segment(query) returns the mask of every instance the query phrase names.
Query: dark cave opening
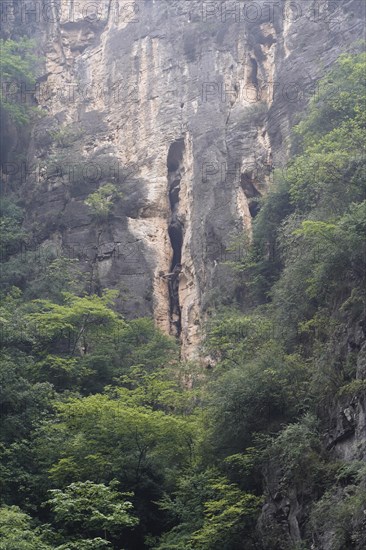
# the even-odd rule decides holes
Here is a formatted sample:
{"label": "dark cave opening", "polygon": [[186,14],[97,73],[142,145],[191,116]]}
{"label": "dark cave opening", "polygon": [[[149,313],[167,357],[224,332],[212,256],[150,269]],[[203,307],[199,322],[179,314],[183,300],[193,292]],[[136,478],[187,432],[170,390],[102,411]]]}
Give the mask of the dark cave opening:
{"label": "dark cave opening", "polygon": [[257,89],[259,84],[258,79],[258,65],[257,61],[253,58],[250,59],[251,63],[251,79],[253,84]]}
{"label": "dark cave opening", "polygon": [[254,173],[251,170],[241,174],[240,184],[247,198],[248,199],[260,197],[261,195],[256,186],[259,183],[256,178]]}
{"label": "dark cave opening", "polygon": [[259,212],[260,210],[260,205],[258,201],[256,200],[250,200],[248,204],[250,214],[252,218],[255,218]]}
{"label": "dark cave opening", "polygon": [[178,205],[179,200],[180,184],[180,177],[177,178],[170,182],[169,189],[169,200],[171,212],[175,212],[174,211]]}
{"label": "dark cave opening", "polygon": [[182,253],[183,235],[183,226],[179,220],[171,221],[169,225],[168,232],[171,244],[173,251],[173,256],[171,266],[171,273],[176,266],[181,264]]}
{"label": "dark cave opening", "polygon": [[180,188],[182,165],[184,150],[184,139],[178,139],[172,143],[169,149],[167,160],[168,176],[168,192],[171,216],[168,231],[173,254],[168,279],[170,310],[170,321],[171,331],[178,339],[181,333],[181,309],[179,299],[179,278],[181,270],[183,237],[183,232],[184,226],[178,215],[180,195]]}
{"label": "dark cave opening", "polygon": [[259,183],[254,174],[252,170],[250,170],[241,174],[241,186],[248,201],[248,206],[251,217],[254,218],[256,217],[260,209],[260,202],[261,194],[257,187]]}
{"label": "dark cave opening", "polygon": [[167,160],[168,174],[174,172],[178,170],[182,162],[185,146],[183,137],[178,139],[178,140],[174,141],[171,145],[169,149]]}

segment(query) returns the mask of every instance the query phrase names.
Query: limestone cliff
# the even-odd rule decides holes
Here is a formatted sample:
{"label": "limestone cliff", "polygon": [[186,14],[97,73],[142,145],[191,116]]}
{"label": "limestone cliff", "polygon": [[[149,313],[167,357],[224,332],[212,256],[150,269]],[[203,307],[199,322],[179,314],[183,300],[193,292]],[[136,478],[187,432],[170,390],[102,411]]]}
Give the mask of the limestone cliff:
{"label": "limestone cliff", "polygon": [[[317,81],[342,51],[346,51],[364,32],[363,2],[359,0],[340,1],[206,2],[199,0],[97,0],[59,0],[55,2],[16,2],[9,2],[4,32],[11,36],[26,28],[38,41],[40,54],[45,57],[44,70],[37,87],[36,98],[45,115],[35,128],[25,162],[18,167],[27,206],[27,225],[38,245],[52,245],[81,260],[94,289],[107,287],[121,289],[120,309],[128,316],[154,315],[157,324],[180,339],[184,359],[196,356],[206,310],[219,294],[229,301],[234,286],[223,260],[230,257],[228,250],[235,237],[246,232],[250,239],[251,221],[258,209],[258,199],[271,184],[273,169],[286,165],[290,129],[316,89]],[[122,193],[106,220],[95,220],[84,200],[106,182],[116,184]]]}

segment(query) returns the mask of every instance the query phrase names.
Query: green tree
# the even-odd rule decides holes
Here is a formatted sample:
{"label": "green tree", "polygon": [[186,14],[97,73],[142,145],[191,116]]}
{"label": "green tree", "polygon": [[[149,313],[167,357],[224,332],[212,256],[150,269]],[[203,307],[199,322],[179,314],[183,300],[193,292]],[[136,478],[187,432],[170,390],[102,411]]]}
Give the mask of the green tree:
{"label": "green tree", "polygon": [[161,539],[158,545],[153,547],[157,550],[178,550],[189,549],[213,550],[219,547],[229,550],[239,549],[243,547],[243,540],[247,549],[254,548],[255,535],[254,531],[256,519],[260,511],[261,499],[252,494],[243,492],[236,484],[232,483],[224,476],[214,469],[210,469],[203,472],[196,472],[179,480],[178,490],[173,498],[166,496],[160,501],[160,507],[168,512],[173,523],[177,523]]}
{"label": "green tree", "polygon": [[136,512],[140,520],[140,526],[131,547],[141,545],[141,539],[150,532],[155,534],[159,533],[164,519],[158,512],[157,501],[161,498],[163,490],[172,490],[180,473],[190,468],[196,459],[197,447],[196,439],[198,419],[178,416],[138,404],[139,398],[124,389],[116,390],[111,397],[104,395],[94,395],[84,398],[73,398],[57,405],[59,412],[56,423],[52,421],[37,433],[36,452],[44,470],[48,470],[51,481],[60,486],[81,481],[91,480],[95,483],[108,483],[114,479],[120,481],[126,490],[135,492],[134,501]]}
{"label": "green tree", "polygon": [[[62,433],[66,436],[63,450],[58,449],[58,455],[51,469],[52,478],[61,482],[74,475],[80,476],[98,481],[116,478],[123,472],[123,479],[129,481],[130,485],[140,481],[152,470],[163,471],[166,477],[172,476],[181,467],[190,463],[194,446],[195,425],[188,419],[179,418],[135,404],[135,396],[128,397],[125,391],[121,389],[120,396],[111,398],[105,395],[95,395],[80,399],[72,399],[58,405],[60,423],[50,427],[49,433],[55,432],[58,438]],[[76,470],[74,474],[69,469],[70,462],[74,462]]]}
{"label": "green tree", "polygon": [[253,445],[253,436],[257,431],[266,433],[279,430],[283,423],[294,419],[309,406],[309,371],[308,366],[299,355],[286,355],[280,345],[273,341],[267,341],[264,348],[252,361],[244,362],[222,374],[212,383],[208,399],[207,416],[207,436],[214,450],[214,454],[221,457],[244,451],[247,446]]}
{"label": "green tree", "polygon": [[260,508],[262,503],[262,499],[254,495],[242,491],[234,484],[230,483],[222,476],[218,476],[212,483],[212,487],[215,492],[215,497],[205,502],[204,507],[204,522],[202,528],[195,532],[192,536],[193,547],[202,550],[213,550],[219,547],[225,550],[238,550],[243,548],[243,541],[248,549],[255,548],[255,537],[254,532],[256,520],[259,514]]}
{"label": "green tree", "polygon": [[80,297],[64,292],[64,304],[56,304],[46,300],[37,300],[32,303],[36,312],[28,314],[27,319],[36,333],[39,341],[43,343],[45,349],[45,342],[54,345],[56,340],[60,343],[65,345],[67,353],[74,355],[88,353],[90,345],[98,337],[106,337],[108,333],[116,331],[119,327],[123,327],[124,323],[114,311],[109,307],[112,303],[116,296],[116,291],[106,291],[102,297],[95,295]]}
{"label": "green tree", "polygon": [[25,103],[24,98],[24,89],[30,89],[35,83],[35,78],[37,63],[37,59],[34,52],[35,46],[34,42],[25,38],[23,38],[17,41],[0,39],[0,72],[3,89],[0,101],[0,109],[17,124],[26,124],[29,120],[30,106]]}
{"label": "green tree", "polygon": [[22,225],[24,214],[23,210],[18,206],[8,197],[0,197],[0,254],[3,261],[7,259],[9,255],[18,252],[26,235]]}
{"label": "green tree", "polygon": [[51,550],[52,548],[45,540],[44,533],[41,528],[35,526],[32,521],[31,517],[24,513],[17,506],[2,506],[0,509],[0,550]]}
{"label": "green tree", "polygon": [[77,534],[81,538],[94,537],[103,534],[105,540],[118,537],[125,528],[132,527],[138,524],[138,519],[132,515],[133,504],[125,497],[131,497],[131,494],[121,493],[116,490],[118,483],[112,481],[109,485],[97,484],[90,481],[72,483],[63,490],[55,489],[49,491],[52,496],[47,502],[53,512],[57,524],[64,529],[75,539]]}
{"label": "green tree", "polygon": [[123,195],[116,185],[111,183],[107,183],[102,185],[98,190],[88,196],[84,203],[91,208],[93,215],[99,220],[107,219],[114,204],[117,199],[121,199]]}

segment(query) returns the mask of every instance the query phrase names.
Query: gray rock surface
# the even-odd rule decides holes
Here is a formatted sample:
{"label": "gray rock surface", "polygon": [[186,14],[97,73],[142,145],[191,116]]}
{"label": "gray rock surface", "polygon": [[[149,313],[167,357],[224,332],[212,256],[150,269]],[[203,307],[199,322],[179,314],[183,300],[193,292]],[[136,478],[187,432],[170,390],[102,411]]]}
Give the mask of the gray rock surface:
{"label": "gray rock surface", "polygon": [[[29,204],[27,227],[37,227],[37,240],[61,238],[61,246],[82,259],[96,288],[112,287],[121,289],[120,309],[128,316],[154,315],[158,325],[173,334],[168,282],[162,275],[170,271],[175,245],[180,247],[182,270],[179,278],[180,336],[183,357],[190,358],[197,354],[205,313],[218,286],[230,292],[232,282],[223,262],[234,237],[250,231],[258,200],[271,183],[273,167],[286,165],[290,129],[316,89],[317,82],[341,52],[350,50],[354,41],[362,36],[364,28],[364,6],[362,1],[320,2],[307,1],[207,2],[195,0],[142,0],[135,2],[108,0],[70,2],[38,3],[38,14],[21,13],[17,0],[13,0],[13,30],[27,27],[37,39],[45,59],[44,75],[40,80],[37,98],[45,116],[34,130],[33,143],[28,152],[23,194]],[[169,201],[169,174],[178,168],[168,166],[168,153],[177,142],[182,144],[179,159],[179,196],[174,208],[182,226],[182,245],[171,241],[168,230],[172,217],[172,206]],[[84,202],[88,195],[106,183],[114,183],[124,195],[115,203],[108,219],[97,223]]]}
{"label": "gray rock surface", "polygon": [[[79,259],[93,289],[115,288],[120,290],[119,308],[128,318],[152,314],[160,328],[180,338],[183,358],[197,357],[207,310],[219,295],[229,303],[235,286],[225,260],[237,258],[237,253],[228,250],[236,237],[250,236],[251,222],[257,211],[258,198],[270,187],[274,168],[284,169],[289,155],[289,133],[317,89],[318,82],[341,53],[348,51],[365,35],[365,5],[363,0],[277,1],[130,0],[60,0],[54,1],[9,0],[2,14],[2,36],[15,38],[25,32],[36,38],[45,65],[35,94],[45,116],[35,126],[25,160],[18,164],[16,174],[27,209],[26,225],[34,242],[56,246],[63,254]],[[329,449],[337,456],[348,460],[365,458],[366,407],[363,399],[353,396],[339,400],[330,414]],[[290,549],[300,538],[300,526],[303,509],[295,490],[283,495],[278,489],[280,474],[275,467],[268,475],[269,495],[261,520],[265,530],[269,525],[286,535]],[[108,182],[121,191],[106,219],[96,219],[84,200]],[[366,378],[366,349],[361,337],[357,378]],[[16,153],[25,153],[14,135],[9,146]],[[169,275],[180,262],[173,286]]]}

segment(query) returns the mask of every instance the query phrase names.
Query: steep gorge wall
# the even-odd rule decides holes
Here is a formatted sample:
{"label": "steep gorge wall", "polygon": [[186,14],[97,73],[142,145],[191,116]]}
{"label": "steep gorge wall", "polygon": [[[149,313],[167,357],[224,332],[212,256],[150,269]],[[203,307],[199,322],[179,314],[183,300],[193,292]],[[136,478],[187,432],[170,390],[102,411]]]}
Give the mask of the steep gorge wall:
{"label": "steep gorge wall", "polygon": [[[360,0],[328,1],[231,2],[188,0],[93,1],[21,2],[11,0],[4,32],[11,36],[24,26],[36,37],[46,64],[35,95],[45,115],[34,129],[22,179],[22,196],[27,205],[27,226],[39,245],[56,247],[80,259],[94,289],[117,288],[121,290],[120,310],[128,316],[154,315],[157,324],[181,340],[183,358],[196,357],[206,310],[218,294],[229,300],[234,287],[229,270],[222,261],[235,236],[250,235],[251,222],[256,213],[258,198],[269,188],[274,168],[286,165],[290,129],[316,89],[317,82],[342,51],[349,50],[353,42],[364,35],[364,5]],[[83,201],[104,183],[115,183],[123,192],[123,199],[117,201],[108,220],[96,221]]]}

